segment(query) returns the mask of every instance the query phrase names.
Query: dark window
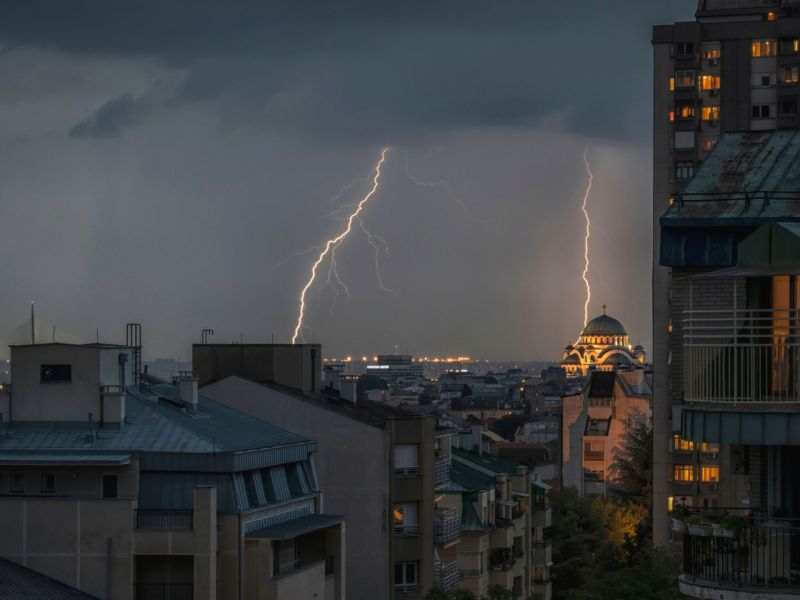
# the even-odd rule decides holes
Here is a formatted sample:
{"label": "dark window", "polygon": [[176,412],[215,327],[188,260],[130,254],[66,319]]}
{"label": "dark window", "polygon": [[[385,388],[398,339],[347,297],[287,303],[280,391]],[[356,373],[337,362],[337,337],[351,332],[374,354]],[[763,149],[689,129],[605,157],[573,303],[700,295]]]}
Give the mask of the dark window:
{"label": "dark window", "polygon": [[798,104],[797,99],[789,99],[785,100],[782,100],[779,105],[780,111],[781,116],[796,116],[798,109]]}
{"label": "dark window", "polygon": [[42,473],[42,492],[55,492],[55,473]]}
{"label": "dark window", "polygon": [[12,473],[11,476],[10,491],[13,493],[24,493],[24,473]]}
{"label": "dark window", "polygon": [[694,55],[694,42],[680,42],[676,44],[676,56],[681,57],[686,57]]}
{"label": "dark window", "polygon": [[102,496],[104,499],[111,498],[118,498],[118,479],[117,475],[111,474],[102,475]]}
{"label": "dark window", "polygon": [[694,163],[689,161],[675,162],[675,178],[679,180],[683,180],[690,179],[694,174]]}
{"label": "dark window", "polygon": [[763,104],[759,105],[752,105],[752,117],[757,119],[760,118],[766,119],[771,118],[771,110],[769,104]]}
{"label": "dark window", "polygon": [[40,370],[41,382],[67,382],[71,381],[71,365],[42,364]]}

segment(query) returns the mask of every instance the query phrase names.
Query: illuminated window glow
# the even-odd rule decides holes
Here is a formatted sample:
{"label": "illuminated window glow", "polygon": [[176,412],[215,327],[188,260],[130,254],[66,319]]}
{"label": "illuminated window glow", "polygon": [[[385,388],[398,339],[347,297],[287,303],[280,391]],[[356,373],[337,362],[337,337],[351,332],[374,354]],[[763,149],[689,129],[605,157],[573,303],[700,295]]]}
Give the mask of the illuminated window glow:
{"label": "illuminated window glow", "polygon": [[715,121],[719,120],[720,116],[720,106],[716,105],[717,106],[703,106],[701,113],[701,119],[704,121]]}
{"label": "illuminated window glow", "polygon": [[673,450],[678,451],[695,451],[695,443],[689,440],[682,439],[679,434],[673,434]]}
{"label": "illuminated window glow", "polygon": [[704,74],[700,76],[700,88],[705,91],[712,90],[716,90],[720,88],[721,79],[719,75],[706,75]]}
{"label": "illuminated window glow", "polygon": [[705,466],[701,466],[701,481],[706,482],[719,482],[719,466],[703,465]]}
{"label": "illuminated window glow", "polygon": [[781,82],[785,84],[797,84],[800,79],[800,67],[796,66],[788,66],[780,69],[779,77]]}
{"label": "illuminated window glow", "polygon": [[751,45],[751,53],[752,57],[760,57],[775,56],[777,53],[777,45],[776,40],[754,40]]}
{"label": "illuminated window glow", "polygon": [[674,92],[675,88],[675,79],[674,77],[670,77],[669,80],[669,90],[670,92]]}
{"label": "illuminated window glow", "polygon": [[675,86],[678,88],[682,88],[693,87],[695,84],[695,71],[691,70],[683,70],[675,72]]}
{"label": "illuminated window glow", "polygon": [[767,20],[769,21],[773,21],[777,20],[778,16],[776,12],[771,11],[767,13]]}
{"label": "illuminated window glow", "polygon": [[675,464],[673,467],[673,479],[677,482],[691,482],[695,480],[694,466],[690,464]]}
{"label": "illuminated window glow", "polygon": [[707,152],[711,151],[717,142],[717,138],[704,138],[701,143],[701,147],[703,151]]}

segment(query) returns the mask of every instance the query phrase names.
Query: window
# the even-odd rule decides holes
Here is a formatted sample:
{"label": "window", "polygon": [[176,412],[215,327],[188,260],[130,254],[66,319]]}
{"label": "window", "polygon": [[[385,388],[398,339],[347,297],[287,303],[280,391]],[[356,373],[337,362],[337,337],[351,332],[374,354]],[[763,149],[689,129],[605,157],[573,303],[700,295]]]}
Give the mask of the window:
{"label": "window", "polygon": [[797,84],[800,77],[800,67],[796,66],[787,66],[781,68],[779,74],[780,81],[785,84]]}
{"label": "window", "polygon": [[800,39],[796,38],[782,38],[779,42],[779,52],[784,55],[789,54],[798,54],[800,51]]}
{"label": "window", "polygon": [[44,383],[51,382],[67,382],[71,381],[71,365],[42,364],[40,367],[40,381]]}
{"label": "window", "polygon": [[752,105],[752,118],[757,119],[766,119],[773,118],[775,115],[774,105],[766,104],[761,104],[757,105]]}
{"label": "window", "polygon": [[680,434],[673,434],[673,450],[678,451],[685,451],[690,452],[695,450],[695,446],[694,442],[680,438]]}
{"label": "window", "polygon": [[418,444],[396,444],[394,451],[394,470],[396,475],[406,477],[419,475],[418,448]]}
{"label": "window", "polygon": [[694,42],[680,42],[675,44],[675,55],[678,57],[691,57],[694,53]]}
{"label": "window", "polygon": [[798,112],[798,102],[796,98],[791,98],[789,99],[782,99],[779,104],[779,112],[780,116],[796,116]]}
{"label": "window", "polygon": [[45,493],[51,493],[55,491],[55,473],[42,473],[42,478],[41,491]]}
{"label": "window", "polygon": [[12,473],[11,475],[10,488],[11,493],[24,493],[24,473]]}
{"label": "window", "polygon": [[691,482],[695,480],[694,471],[694,466],[690,464],[675,464],[673,467],[673,477],[674,481],[679,482]]}
{"label": "window", "polygon": [[751,77],[751,81],[752,87],[757,88],[766,88],[775,86],[776,77],[775,73],[761,72],[753,73]]}
{"label": "window", "polygon": [[112,499],[118,497],[118,479],[116,474],[106,474],[102,476],[102,497],[105,499]]}
{"label": "window", "polygon": [[584,447],[584,460],[589,461],[604,461],[604,445],[603,441],[586,441]]}
{"label": "window", "polygon": [[774,56],[776,55],[777,47],[776,40],[754,40],[751,45],[751,53],[752,57],[761,57]]}
{"label": "window", "polygon": [[720,106],[716,105],[712,106],[703,106],[701,113],[701,119],[704,121],[718,121],[720,117]]}
{"label": "window", "polygon": [[717,143],[717,138],[713,137],[714,138],[703,138],[701,143],[701,147],[704,152],[710,152]]}
{"label": "window", "polygon": [[694,163],[690,161],[680,161],[675,163],[675,178],[679,180],[683,180],[690,179],[694,174]]}
{"label": "window", "polygon": [[694,105],[690,104],[677,104],[675,112],[678,119],[686,120],[695,117],[696,113]]}
{"label": "window", "polygon": [[674,122],[675,120],[675,112],[674,110],[670,110],[669,112],[669,116],[668,117],[670,122]]}
{"label": "window", "polygon": [[778,16],[776,12],[772,11],[769,11],[766,16],[767,20],[769,21],[773,21],[777,20]]}
{"label": "window", "polygon": [[691,70],[681,70],[675,72],[675,87],[680,88],[694,87],[695,83],[695,71]]}
{"label": "window", "polygon": [[694,131],[676,131],[674,134],[674,148],[679,150],[684,149],[689,149],[694,148],[695,142]]}
{"label": "window", "polygon": [[700,451],[706,454],[714,455],[718,455],[719,451],[719,445],[705,442],[700,443]]}
{"label": "window", "polygon": [[708,75],[704,74],[700,76],[700,89],[706,91],[712,90],[716,90],[720,89],[721,83],[721,77],[718,75]]}
{"label": "window", "polygon": [[395,535],[400,536],[415,536],[419,534],[418,515],[418,507],[416,502],[396,504],[393,508],[393,520]]}
{"label": "window", "polygon": [[674,509],[675,504],[673,496],[669,496],[667,499],[667,506],[668,512],[672,512]]}
{"label": "window", "polygon": [[719,482],[719,466],[709,466],[705,465],[701,467],[701,482]]}
{"label": "window", "polygon": [[670,77],[669,80],[669,90],[670,92],[674,92],[675,88],[675,77]]}
{"label": "window", "polygon": [[298,568],[300,561],[300,548],[296,538],[292,539],[273,542],[273,576],[277,576],[291,572]]}
{"label": "window", "polygon": [[399,562],[395,564],[394,583],[396,592],[415,592],[418,588],[418,567],[416,562]]}
{"label": "window", "polygon": [[718,43],[710,43],[708,44],[703,44],[702,55],[703,60],[709,61],[715,64],[721,57],[721,51]]}

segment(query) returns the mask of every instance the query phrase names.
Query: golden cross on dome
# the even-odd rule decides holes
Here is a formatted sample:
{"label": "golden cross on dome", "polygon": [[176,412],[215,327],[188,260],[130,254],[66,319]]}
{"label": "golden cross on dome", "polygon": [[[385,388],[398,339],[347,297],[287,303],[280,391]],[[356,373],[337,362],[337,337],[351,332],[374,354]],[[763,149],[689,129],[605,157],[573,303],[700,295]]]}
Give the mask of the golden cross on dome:
{"label": "golden cross on dome", "polygon": [[606,314],[607,306],[608,305],[604,304],[602,306],[603,312],[604,317]]}

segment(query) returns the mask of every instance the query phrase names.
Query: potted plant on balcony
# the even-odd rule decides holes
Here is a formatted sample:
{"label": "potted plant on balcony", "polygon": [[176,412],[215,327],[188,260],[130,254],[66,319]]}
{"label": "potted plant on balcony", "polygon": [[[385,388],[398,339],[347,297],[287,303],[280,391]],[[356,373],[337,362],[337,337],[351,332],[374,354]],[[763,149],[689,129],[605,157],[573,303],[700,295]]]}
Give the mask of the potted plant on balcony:
{"label": "potted plant on balcony", "polygon": [[676,505],[671,514],[671,526],[673,531],[677,533],[681,533],[685,531],[686,527],[686,520],[690,514],[689,509],[684,505]]}
{"label": "potted plant on balcony", "polygon": [[713,534],[718,537],[729,538],[737,538],[741,532],[746,528],[746,520],[741,517],[729,515],[725,515],[718,522],[713,524]]}
{"label": "potted plant on balcony", "polygon": [[690,535],[707,537],[712,534],[712,521],[707,516],[695,514],[688,517],[685,522]]}

